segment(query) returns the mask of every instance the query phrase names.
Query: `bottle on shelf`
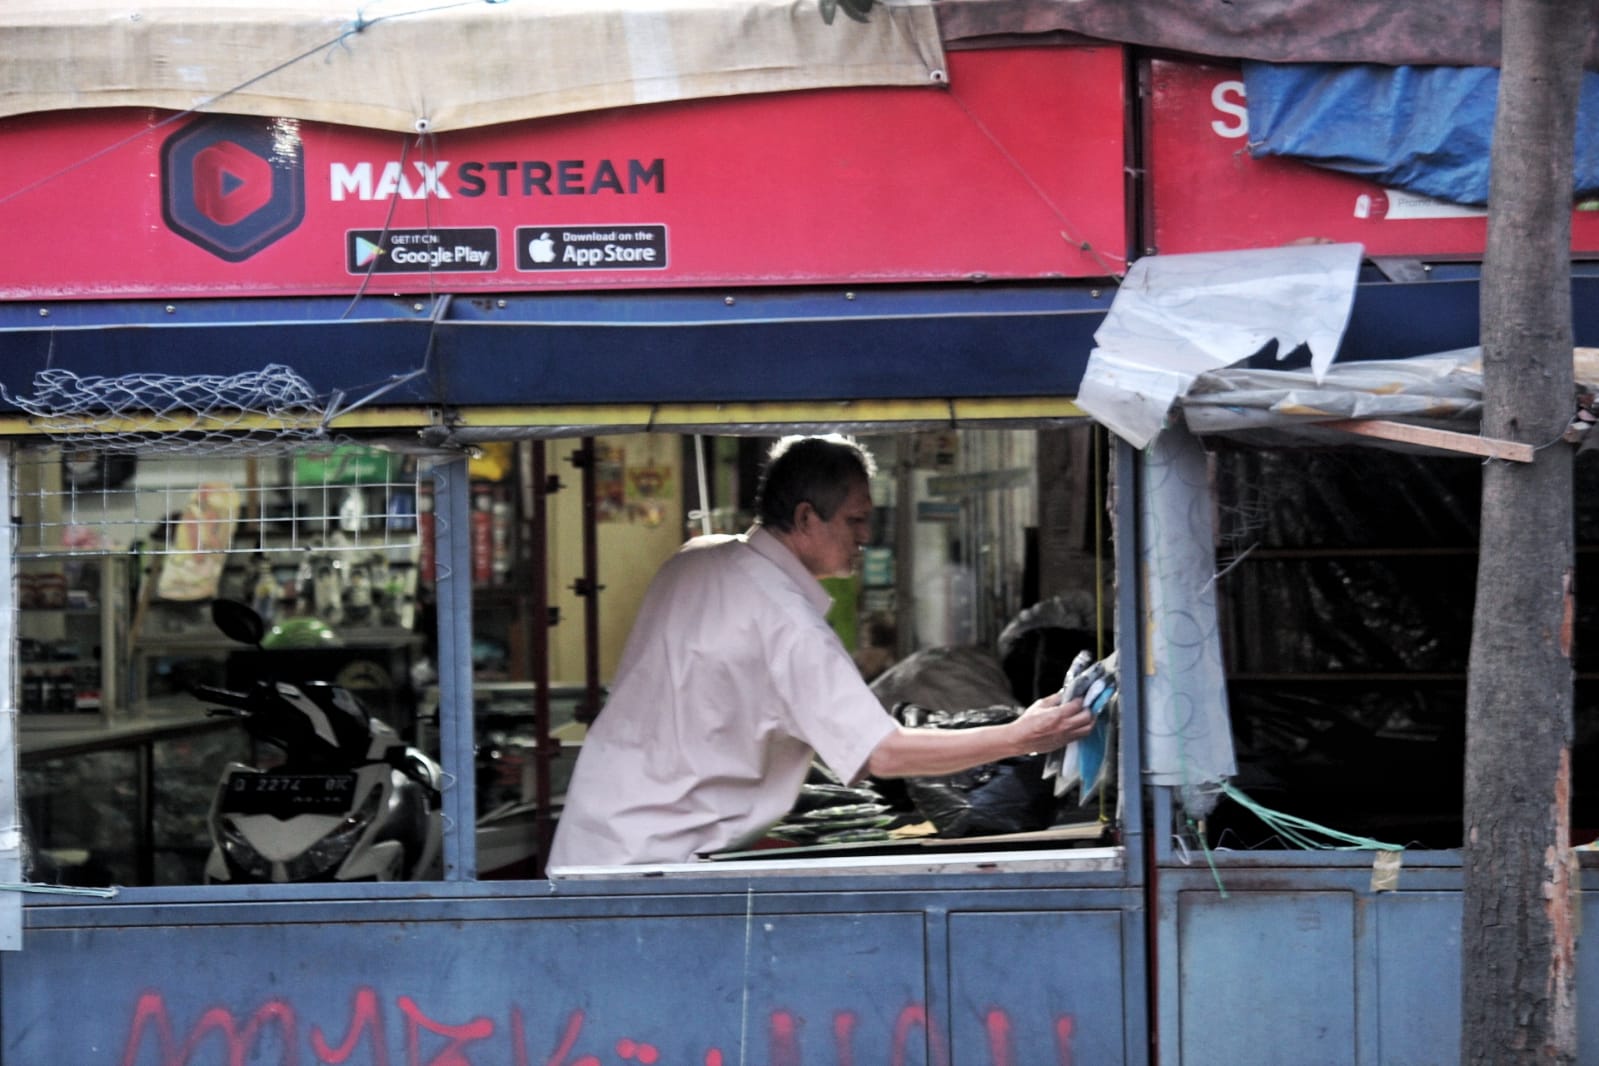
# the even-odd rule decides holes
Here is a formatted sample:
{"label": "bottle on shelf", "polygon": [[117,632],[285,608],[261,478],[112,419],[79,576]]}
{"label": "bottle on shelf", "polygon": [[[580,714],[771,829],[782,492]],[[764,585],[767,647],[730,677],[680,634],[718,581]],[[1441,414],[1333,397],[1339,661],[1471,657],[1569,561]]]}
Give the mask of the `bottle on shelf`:
{"label": "bottle on shelf", "polygon": [[419,556],[418,563],[421,581],[430,586],[435,579],[435,547],[434,501],[431,487],[424,484],[420,488],[418,500],[419,530]]}
{"label": "bottle on shelf", "polygon": [[77,709],[77,687],[70,670],[63,670],[56,673],[50,682],[50,694],[48,700],[53,713],[66,714],[74,713]]}
{"label": "bottle on shelf", "polygon": [[493,499],[491,490],[486,486],[476,486],[473,493],[473,509],[470,517],[472,574],[473,585],[484,586],[490,584],[494,576],[493,565]]}
{"label": "bottle on shelf", "polygon": [[509,577],[512,563],[511,542],[512,507],[503,490],[497,490],[491,507],[491,536],[492,546],[491,569],[494,583],[503,585]]}
{"label": "bottle on shelf", "polygon": [[25,714],[33,714],[42,713],[45,709],[45,688],[43,675],[37,672],[29,672],[24,675],[21,688],[21,712]]}

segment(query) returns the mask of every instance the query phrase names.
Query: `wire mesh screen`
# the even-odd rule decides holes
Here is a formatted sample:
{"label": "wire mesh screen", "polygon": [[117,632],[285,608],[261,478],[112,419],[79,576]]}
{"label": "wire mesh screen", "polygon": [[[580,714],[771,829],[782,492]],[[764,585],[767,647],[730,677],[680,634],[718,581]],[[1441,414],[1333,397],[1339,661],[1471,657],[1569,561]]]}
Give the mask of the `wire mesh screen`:
{"label": "wire mesh screen", "polygon": [[143,372],[112,377],[79,375],[63,368],[48,369],[34,374],[32,394],[14,394],[0,385],[0,397],[27,414],[39,431],[67,446],[120,455],[148,454],[273,453],[298,443],[314,443],[324,438],[329,412],[308,383],[294,369],[274,363],[259,370],[229,375],[177,375]]}
{"label": "wire mesh screen", "polygon": [[381,552],[414,547],[418,541],[419,483],[415,459],[365,444],[302,444],[292,452],[232,455],[159,452],[141,455],[58,447],[24,451],[16,458],[14,494],[15,549],[18,556],[100,555],[130,552],[161,556],[255,554],[270,558],[306,552]]}
{"label": "wire mesh screen", "polygon": [[12,458],[14,619],[22,668],[15,702],[35,727],[72,722],[62,715],[155,706],[170,697],[189,701],[193,683],[221,684],[218,642],[224,639],[208,609],[219,599],[244,604],[293,648],[354,640],[392,645],[413,633],[431,569],[429,503],[416,458],[366,444],[321,442],[229,453],[225,441],[201,454],[167,451],[158,444],[139,454],[50,444],[16,449]]}

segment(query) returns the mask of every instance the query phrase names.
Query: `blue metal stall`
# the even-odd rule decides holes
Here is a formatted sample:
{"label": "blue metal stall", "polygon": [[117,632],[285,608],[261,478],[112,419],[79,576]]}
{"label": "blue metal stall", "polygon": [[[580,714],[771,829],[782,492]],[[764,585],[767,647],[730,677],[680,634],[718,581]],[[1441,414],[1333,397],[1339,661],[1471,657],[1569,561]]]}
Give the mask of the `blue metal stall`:
{"label": "blue metal stall", "polygon": [[[862,1065],[991,1066],[1442,1063],[1457,1060],[1460,860],[1455,852],[1188,851],[1172,785],[1150,785],[1145,699],[1150,535],[1141,529],[1150,457],[1122,443],[1111,461],[1116,647],[1123,661],[1117,816],[1107,847],[1008,847],[813,859],[756,859],[555,880],[476,880],[469,482],[462,458],[436,466],[439,744],[449,778],[443,880],[375,885],[127,887],[113,896],[0,891],[0,920],[20,909],[21,943],[0,954],[0,1062],[188,1066],[322,1063],[358,1066]],[[736,198],[732,267],[698,265],[667,286],[572,292],[507,243],[499,287],[429,270],[427,295],[396,294],[359,262],[363,239],[381,252],[397,207],[406,239],[428,236],[443,199],[399,204],[414,172],[436,192],[449,164],[404,156],[414,134],[306,133],[331,184],[320,230],[269,251],[247,294],[230,298],[221,266],[183,243],[180,297],[127,299],[157,267],[129,254],[91,298],[0,302],[0,415],[18,439],[35,429],[17,412],[40,372],[67,367],[78,376],[231,375],[288,359],[318,395],[336,397],[324,429],[408,436],[427,448],[514,436],[550,439],[616,432],[770,432],[817,427],[893,432],[973,426],[1054,427],[1085,418],[1074,402],[1122,269],[1115,238],[1135,228],[1120,194],[1148,145],[1123,150],[1124,55],[1099,55],[1083,80],[1008,80],[1029,49],[995,49],[989,94],[936,94],[940,114],[971,143],[947,152],[937,130],[902,161],[876,139],[920,130],[926,116],[837,107],[816,128],[836,132],[845,116],[860,157],[724,159],[739,138],[704,130],[671,173],[699,198],[693,222],[709,234]],[[1469,346],[1478,338],[1478,269],[1469,263],[1390,260],[1363,267],[1339,360],[1391,359]],[[767,178],[790,168],[826,191],[810,206],[865,266],[831,264],[825,242],[771,237],[773,184],[724,182],[726,170]],[[501,180],[494,221],[510,235],[525,219],[539,160],[510,161],[493,138],[469,160],[478,184],[456,187],[455,209]],[[61,258],[99,268],[96,235],[141,231],[89,196],[126,193],[79,150],[50,162],[81,180],[71,207],[106,212]],[[1572,280],[1578,344],[1599,344],[1599,268],[1579,263]],[[946,84],[930,9],[896,7],[931,35],[895,84]],[[172,182],[153,139],[135,164],[153,231]],[[1013,104],[1049,88],[1053,115],[1084,126],[1070,152]],[[983,281],[986,255],[1025,234],[1042,264]],[[526,149],[584,159],[655,153],[656,129],[637,144]],[[1210,214],[1221,188],[1180,158],[1165,163]],[[1307,236],[1290,217],[1279,235],[1238,209],[1249,240],[1283,245]],[[324,26],[301,57],[352,50],[364,23],[330,38]],[[422,101],[384,117],[393,128],[425,135],[431,120]],[[905,169],[891,181],[862,181],[872,151]],[[689,110],[658,99],[638,112],[681,127]],[[875,193],[835,218],[833,192],[860,184]],[[321,81],[311,69],[307,121],[348,122],[321,112]],[[633,220],[651,240],[666,238],[648,199]],[[186,106],[196,90],[185,83],[142,106]],[[918,255],[880,265],[897,228]],[[921,265],[958,236],[958,268]],[[799,260],[747,266],[763,242]],[[1149,251],[1180,251],[1175,234],[1151,226]],[[1111,175],[1098,192],[1077,189],[1078,171]],[[215,194],[252,182],[218,167]],[[544,65],[518,55],[508,71],[541,76]],[[1584,1012],[1585,1045],[1599,1043],[1597,1012]],[[727,129],[746,132],[756,120],[734,107]],[[952,194],[916,182],[933,165]],[[418,53],[444,42],[438,34],[404,42]],[[522,200],[505,193],[512,171],[525,175]],[[873,284],[819,284],[853,270]],[[255,72],[256,54],[239,47],[238,69]],[[1231,174],[1236,145],[1215,142]],[[763,5],[786,28],[789,5]],[[400,63],[365,69],[405,79]],[[789,139],[763,129],[774,153]]]}
{"label": "blue metal stall", "polygon": [[[355,886],[124,888],[111,900],[29,895],[22,949],[0,958],[0,1034],[6,1062],[507,1062],[1148,1062],[1141,799],[1132,791],[1116,846],[1041,851],[1004,848],[831,860],[761,860],[549,882],[476,882],[473,833],[447,835],[444,882]],[[69,359],[78,372],[114,374],[160,354],[166,366],[220,368],[211,353],[228,351],[246,367],[279,350],[338,353],[313,365],[328,392],[375,380],[379,394],[358,416],[442,433],[500,424],[511,410],[552,435],[694,418],[778,427],[798,420],[898,419],[903,426],[950,425],[975,416],[1025,424],[1071,418],[1070,395],[1107,294],[1087,286],[992,287],[890,291],[439,300],[352,322],[305,302],[15,307],[1,341],[25,383],[30,350]],[[441,749],[454,777],[444,807],[453,827],[472,824],[471,627],[465,460],[437,468]],[[497,352],[549,352],[509,385]],[[1128,780],[1139,762],[1135,711],[1128,711],[1121,760]],[[892,355],[867,363],[852,355],[866,345]],[[1131,596],[1131,570],[1117,584]]]}
{"label": "blue metal stall", "polygon": [[[1453,1057],[1459,861],[1453,853],[1405,853],[1401,863],[1362,853],[1184,853],[1173,844],[1171,790],[1127,788],[1117,847],[860,859],[824,868],[791,859],[580,880],[477,883],[471,833],[450,834],[445,882],[376,886],[127,888],[111,900],[27,896],[23,949],[0,956],[0,1042],[6,1062],[231,1063],[696,1062],[1146,1063],[1161,1062],[1444,1062]],[[77,366],[112,372],[131,346],[155,343],[177,366],[215,350],[203,335],[248,318],[232,337],[266,351],[306,346],[340,354],[317,365],[325,388],[387,376],[399,382],[374,405],[399,421],[412,406],[444,412],[468,428],[486,397],[517,407],[549,394],[597,406],[531,407],[552,434],[619,422],[645,426],[674,402],[703,418],[784,421],[834,403],[926,397],[903,412],[907,425],[978,409],[996,394],[1039,405],[1035,419],[1065,415],[1104,296],[1086,287],[915,289],[851,301],[840,292],[718,298],[632,296],[438,302],[370,321],[318,321],[306,304],[50,307]],[[1343,358],[1428,349],[1473,318],[1475,279],[1437,276],[1407,286],[1371,279],[1360,288]],[[463,575],[465,484],[457,462],[439,473],[441,558],[440,647],[462,649],[471,643],[470,587]],[[1123,445],[1114,459],[1119,648],[1140,662],[1141,547],[1131,551],[1141,456]],[[581,334],[585,359],[550,360],[546,376],[508,390],[488,355],[497,344],[560,345],[563,333]],[[444,657],[444,759],[459,768],[470,758],[469,685],[460,651]],[[1126,672],[1120,779],[1141,780],[1140,671]],[[37,307],[13,307],[0,346],[14,357],[44,344]],[[875,329],[893,333],[895,354],[866,366],[837,354]],[[471,823],[472,777],[460,773],[445,802],[455,827]],[[1589,293],[1597,278],[1578,276],[1579,336],[1595,336]],[[715,352],[779,352],[793,376]],[[975,334],[988,358],[968,359]],[[711,307],[738,309],[711,324]]]}
{"label": "blue metal stall", "polygon": [[[113,901],[28,897],[23,949],[0,957],[4,1061],[115,1061],[129,1064],[222,1061],[508,1061],[776,1061],[982,1063],[1153,1061],[1152,1033],[1165,1061],[1278,1061],[1291,1044],[1296,1062],[1449,1061],[1454,997],[1446,973],[1457,952],[1458,856],[1407,852],[1401,867],[1377,877],[1370,854],[1216,853],[1211,863],[1173,848],[1169,791],[1157,788],[1147,814],[1141,790],[1127,790],[1119,848],[862,860],[860,868],[807,869],[801,861],[582,881],[477,884],[471,834],[449,836],[449,881],[425,884],[123,890]],[[810,403],[921,391],[946,403],[1069,395],[1080,373],[1084,348],[1061,339],[1090,336],[1101,297],[1083,288],[909,292],[846,304],[895,312],[854,322],[864,330],[892,328],[905,358],[813,370],[839,350],[832,294],[737,299],[737,320],[711,325],[689,312],[678,335],[667,308],[712,298],[592,297],[559,302],[572,310],[502,323],[445,320],[420,312],[377,323],[331,323],[322,349],[359,355],[321,363],[325,387],[375,376],[368,354],[396,350],[362,331],[411,331],[410,351],[430,346],[429,396],[418,378],[396,388],[420,406],[484,396],[516,400],[480,369],[490,363],[475,345],[505,343],[505,332],[584,331],[585,349],[617,355],[559,363],[572,376],[554,392],[602,402],[748,400],[756,384],[719,371],[683,373],[726,332],[771,340],[793,372],[765,394]],[[1361,287],[1344,358],[1383,352],[1438,299],[1443,323],[1471,321],[1472,278],[1437,278],[1405,286],[1373,280]],[[143,326],[147,308],[98,303],[94,321],[55,339],[78,347],[77,366],[114,366],[123,343],[165,328],[162,350],[172,357],[228,323]],[[445,655],[445,757],[456,764],[471,747],[462,655]],[[440,556],[461,555],[466,499],[458,462],[440,473]],[[469,582],[440,580],[440,646],[470,642]],[[645,388],[612,372],[584,378],[596,363],[649,363],[665,347],[680,371]],[[1137,671],[1128,671],[1121,780],[1140,779]],[[1116,522],[1133,528],[1137,456],[1123,446],[1116,462]],[[1138,557],[1120,537],[1118,619],[1137,616]],[[318,324],[292,319],[240,329],[238,339],[277,348]],[[37,345],[37,308],[14,308],[7,350]],[[979,365],[958,355],[973,331],[997,340],[1004,353]],[[470,774],[447,793],[454,826],[470,824]],[[1138,628],[1121,623],[1117,644],[1137,663]],[[1030,377],[987,376],[1010,363],[1034,368]],[[198,320],[198,308],[179,307],[160,321]],[[829,307],[822,322],[795,315],[795,307]],[[615,405],[611,417],[650,417]],[[1235,1024],[1243,1009],[1259,1024]]]}

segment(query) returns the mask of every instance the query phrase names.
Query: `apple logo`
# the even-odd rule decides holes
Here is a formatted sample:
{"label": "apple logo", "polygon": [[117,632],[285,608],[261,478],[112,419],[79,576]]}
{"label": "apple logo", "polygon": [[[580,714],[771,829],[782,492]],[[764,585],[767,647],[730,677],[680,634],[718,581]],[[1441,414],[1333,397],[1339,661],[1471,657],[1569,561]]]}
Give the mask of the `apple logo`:
{"label": "apple logo", "polygon": [[537,263],[549,263],[555,260],[554,242],[547,231],[530,241],[528,245],[528,251],[532,260]]}

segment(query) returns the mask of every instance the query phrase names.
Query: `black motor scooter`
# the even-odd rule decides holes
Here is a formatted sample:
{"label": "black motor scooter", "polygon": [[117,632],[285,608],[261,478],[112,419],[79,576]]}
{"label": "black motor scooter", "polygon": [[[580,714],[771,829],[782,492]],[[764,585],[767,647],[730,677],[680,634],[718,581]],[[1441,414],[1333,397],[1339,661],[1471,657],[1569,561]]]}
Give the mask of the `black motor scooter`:
{"label": "black motor scooter", "polygon": [[[253,740],[282,754],[271,767],[232,762],[225,768],[212,802],[209,819],[212,847],[206,866],[207,883],[337,882],[414,880],[438,877],[442,844],[441,769],[436,761],[407,743],[387,724],[372,716],[354,693],[330,683],[258,680],[242,692],[196,685],[191,692],[213,706],[209,713],[236,717]],[[220,598],[212,603],[212,619],[229,638],[259,649],[267,627],[251,606]]]}

